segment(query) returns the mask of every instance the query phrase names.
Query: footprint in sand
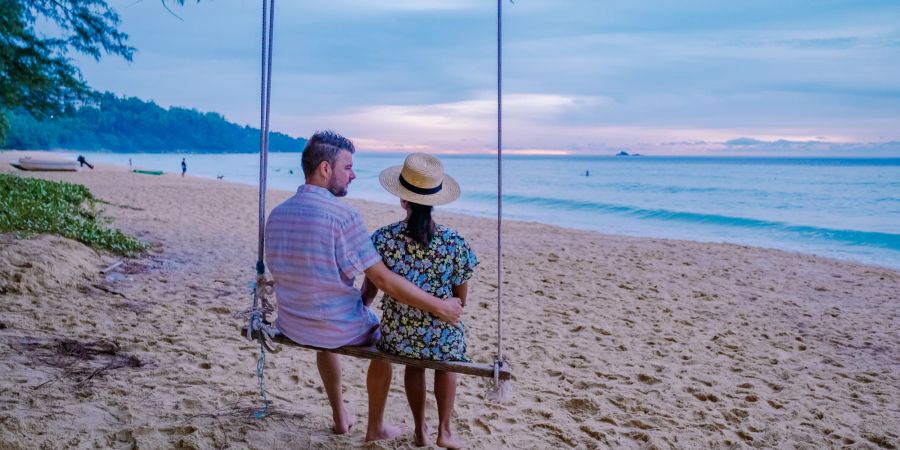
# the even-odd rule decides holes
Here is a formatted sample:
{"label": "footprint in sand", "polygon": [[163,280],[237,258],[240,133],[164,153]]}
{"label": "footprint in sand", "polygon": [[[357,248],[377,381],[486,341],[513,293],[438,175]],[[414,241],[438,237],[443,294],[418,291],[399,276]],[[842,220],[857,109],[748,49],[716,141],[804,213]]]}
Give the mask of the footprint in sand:
{"label": "footprint in sand", "polygon": [[721,400],[714,394],[708,393],[689,387],[685,390],[696,398],[701,401],[719,402],[717,401]]}
{"label": "footprint in sand", "polygon": [[740,438],[747,442],[751,442],[755,440],[754,439],[748,432],[741,430],[736,431],[736,433]]}
{"label": "footprint in sand", "polygon": [[586,415],[592,415],[598,413],[600,409],[593,399],[587,398],[574,398],[566,401],[564,404],[564,408],[575,417],[582,417]]}
{"label": "footprint in sand", "polygon": [[547,423],[538,423],[533,425],[533,428],[540,428],[548,430],[552,436],[556,438],[570,446],[574,447],[577,446],[577,441],[560,428],[554,425]]}
{"label": "footprint in sand", "polygon": [[608,416],[604,416],[599,419],[600,422],[608,423],[614,426],[618,426],[618,424],[612,417]]}
{"label": "footprint in sand", "polygon": [[638,381],[642,382],[642,383],[651,385],[656,384],[661,382],[661,380],[655,377],[649,375],[643,374],[638,374],[637,377]]}
{"label": "footprint in sand", "polygon": [[476,418],[472,423],[478,428],[485,432],[485,433],[489,435],[493,433],[490,426],[479,418]]}
{"label": "footprint in sand", "polygon": [[526,414],[532,417],[540,417],[544,419],[550,419],[553,415],[552,411],[531,408],[527,408],[525,411]]}
{"label": "footprint in sand", "polygon": [[638,419],[632,419],[624,423],[625,426],[633,428],[637,428],[642,430],[646,430],[653,429],[654,427]]}
{"label": "footprint in sand", "polygon": [[581,431],[585,433],[592,438],[598,441],[607,442],[606,435],[602,432],[598,430],[595,430],[585,425],[579,427]]}

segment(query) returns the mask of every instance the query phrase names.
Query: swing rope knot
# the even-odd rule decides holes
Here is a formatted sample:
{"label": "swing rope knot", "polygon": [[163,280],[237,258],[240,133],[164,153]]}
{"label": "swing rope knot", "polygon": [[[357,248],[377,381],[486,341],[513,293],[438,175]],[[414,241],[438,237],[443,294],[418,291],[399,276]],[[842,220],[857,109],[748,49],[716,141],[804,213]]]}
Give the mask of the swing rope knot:
{"label": "swing rope knot", "polygon": [[265,345],[270,351],[274,353],[280,351],[281,347],[274,342],[274,338],[278,336],[280,332],[268,319],[268,315],[275,311],[275,306],[268,300],[274,291],[274,281],[265,279],[264,275],[258,275],[256,283],[251,283],[251,294],[253,298],[253,306],[233,314],[234,318],[249,320],[245,337],[249,340],[259,339],[261,345]]}
{"label": "swing rope knot", "polygon": [[512,386],[509,379],[500,379],[500,372],[503,366],[504,362],[499,358],[495,360],[493,368],[493,378],[488,381],[488,385],[484,397],[487,401],[500,404],[509,402],[512,398]]}

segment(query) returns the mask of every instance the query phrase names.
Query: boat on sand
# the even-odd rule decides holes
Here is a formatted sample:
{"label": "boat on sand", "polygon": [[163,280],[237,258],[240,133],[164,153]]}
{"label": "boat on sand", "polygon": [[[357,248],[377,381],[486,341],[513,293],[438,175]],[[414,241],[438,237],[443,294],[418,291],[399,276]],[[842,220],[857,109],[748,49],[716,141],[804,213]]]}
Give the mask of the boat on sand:
{"label": "boat on sand", "polygon": [[35,171],[78,171],[78,163],[73,160],[45,157],[41,157],[37,158],[33,157],[20,157],[18,163],[12,163],[10,164],[22,170]]}

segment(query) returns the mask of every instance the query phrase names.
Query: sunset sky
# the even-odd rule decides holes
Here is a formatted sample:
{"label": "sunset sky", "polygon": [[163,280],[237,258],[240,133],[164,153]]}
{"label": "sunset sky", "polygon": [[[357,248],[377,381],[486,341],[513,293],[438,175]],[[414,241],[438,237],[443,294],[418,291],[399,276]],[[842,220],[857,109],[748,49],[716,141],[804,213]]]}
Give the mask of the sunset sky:
{"label": "sunset sky", "polygon": [[[504,3],[504,144],[509,152],[609,154],[622,150],[654,155],[900,156],[900,1],[668,1],[518,0]],[[354,139],[361,149],[394,151],[489,152],[496,146],[496,2],[488,0],[349,0],[311,1],[279,0],[276,5],[272,114],[272,129],[303,137],[317,129],[332,128]],[[84,57],[75,58],[89,84],[96,89],[153,100],[164,106],[181,106],[217,112],[240,124],[259,126],[260,0],[220,0],[169,6],[180,18],[171,14],[157,1],[109,1],[122,17],[121,27],[138,50],[132,63],[108,56],[99,63]]]}

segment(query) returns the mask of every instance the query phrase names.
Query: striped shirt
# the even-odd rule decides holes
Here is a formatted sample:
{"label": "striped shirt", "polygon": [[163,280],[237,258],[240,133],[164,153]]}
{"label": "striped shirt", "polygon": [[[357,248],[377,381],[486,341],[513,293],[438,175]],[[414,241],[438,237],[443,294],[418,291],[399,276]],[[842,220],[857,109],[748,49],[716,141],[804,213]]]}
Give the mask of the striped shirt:
{"label": "striped shirt", "polygon": [[274,278],[278,309],[275,325],[289,338],[297,343],[325,348],[369,344],[377,337],[379,320],[372,310],[363,305],[360,291],[353,286],[354,279],[382,259],[375,250],[359,213],[351,207],[341,202],[325,188],[306,184],[299,187],[296,194],[275,208],[267,220],[265,245],[267,265]]}

